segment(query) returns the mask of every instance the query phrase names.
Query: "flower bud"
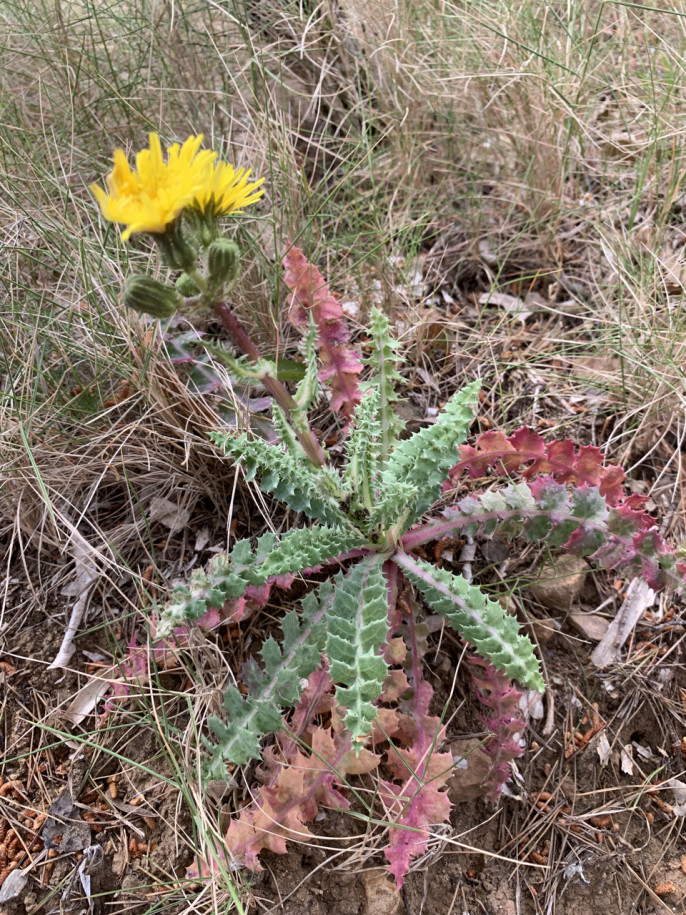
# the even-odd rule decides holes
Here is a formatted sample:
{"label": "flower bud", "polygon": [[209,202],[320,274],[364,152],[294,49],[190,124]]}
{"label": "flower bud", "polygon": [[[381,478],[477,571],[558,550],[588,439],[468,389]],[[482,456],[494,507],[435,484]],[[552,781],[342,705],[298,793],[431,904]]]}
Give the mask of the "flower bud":
{"label": "flower bud", "polygon": [[209,247],[207,263],[209,280],[213,285],[217,286],[223,283],[231,283],[236,279],[238,272],[240,253],[236,244],[225,238],[216,238]]}
{"label": "flower bud", "polygon": [[172,316],[182,302],[182,298],[177,290],[152,277],[140,275],[134,275],[127,280],[123,293],[123,300],[125,305],[142,314],[147,314],[157,318],[166,318]]}
{"label": "flower bud", "polygon": [[194,268],[197,257],[197,251],[183,230],[183,220],[180,215],[173,222],[169,223],[164,233],[156,233],[151,236],[158,246],[162,260],[166,265],[175,270],[182,270],[187,271]]}
{"label": "flower bud", "polygon": [[188,274],[184,273],[176,280],[176,288],[180,294],[186,298],[198,295],[201,291],[191,277]]}

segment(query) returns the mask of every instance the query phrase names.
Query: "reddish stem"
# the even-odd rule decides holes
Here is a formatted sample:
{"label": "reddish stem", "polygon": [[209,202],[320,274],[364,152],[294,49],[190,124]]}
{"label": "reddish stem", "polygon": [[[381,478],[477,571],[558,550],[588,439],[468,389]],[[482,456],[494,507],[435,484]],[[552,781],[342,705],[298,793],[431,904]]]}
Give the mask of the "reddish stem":
{"label": "reddish stem", "polygon": [[[327,461],[325,453],[309,426],[304,429],[298,428],[298,424],[294,422],[291,415],[298,407],[297,403],[280,380],[267,372],[261,379],[265,387],[282,409],[291,424],[300,443],[311,462],[317,466],[324,466]],[[213,307],[233,343],[237,349],[255,363],[260,361],[259,351],[235,315],[224,302],[214,302]]]}

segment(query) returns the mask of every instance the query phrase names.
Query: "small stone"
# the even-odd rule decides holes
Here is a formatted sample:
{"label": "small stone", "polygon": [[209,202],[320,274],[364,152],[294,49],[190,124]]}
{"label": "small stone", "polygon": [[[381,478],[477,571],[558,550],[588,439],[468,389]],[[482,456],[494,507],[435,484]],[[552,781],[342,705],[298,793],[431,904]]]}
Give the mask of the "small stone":
{"label": "small stone", "polygon": [[361,915],[398,915],[401,911],[402,898],[393,880],[383,873],[369,871],[362,874],[361,879],[366,897],[366,904]]}
{"label": "small stone", "polygon": [[548,644],[553,637],[559,630],[552,619],[535,619],[533,618],[529,621],[535,633],[536,638],[540,643],[544,645]]}
{"label": "small stone", "polygon": [[569,619],[572,624],[588,638],[594,641],[601,641],[607,633],[610,623],[606,618],[594,613],[589,613],[575,612],[570,614]]}
{"label": "small stone", "polygon": [[492,761],[482,748],[482,741],[476,738],[465,738],[452,741],[449,748],[456,765],[448,782],[450,800],[454,803],[460,803],[469,801],[485,796],[488,790],[483,787],[483,782],[492,765]]}
{"label": "small stone", "polygon": [[533,598],[551,610],[567,611],[578,598],[584,585],[588,569],[587,563],[579,557],[568,555],[556,559],[554,566],[547,565],[542,571],[540,580],[531,585],[528,590]]}

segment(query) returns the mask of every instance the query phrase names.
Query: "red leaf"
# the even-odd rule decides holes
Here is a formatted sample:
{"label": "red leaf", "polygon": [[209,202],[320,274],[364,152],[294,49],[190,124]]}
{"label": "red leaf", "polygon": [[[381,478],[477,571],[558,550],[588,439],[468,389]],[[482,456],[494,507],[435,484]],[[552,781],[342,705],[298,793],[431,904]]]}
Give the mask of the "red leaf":
{"label": "red leaf", "polygon": [[550,473],[556,481],[597,486],[609,505],[616,505],[624,498],[623,483],[625,475],[621,467],[614,465],[606,465],[602,451],[594,446],[582,446],[577,449],[571,440],[558,440],[546,443],[540,435],[527,427],[523,427],[507,437],[502,432],[492,431],[482,433],[475,442],[475,446],[463,445],[459,447],[460,460],[451,470],[449,476],[453,481],[465,472],[472,478],[486,475],[488,470],[497,475],[510,476],[516,472],[528,481],[537,474]]}
{"label": "red leaf", "polygon": [[[286,840],[309,841],[311,834],[306,825],[316,818],[320,805],[335,809],[347,809],[350,804],[338,789],[349,775],[366,774],[377,767],[380,757],[363,748],[359,755],[352,750],[349,733],[310,724],[315,716],[334,710],[335,700],[332,695],[333,684],[327,670],[319,669],[311,675],[284,733],[278,735],[276,745],[263,750],[264,766],[255,773],[264,784],[254,793],[254,800],[231,821],[225,837],[226,844],[234,862],[253,871],[262,870],[258,856],[265,848],[279,854],[286,854]],[[312,751],[305,750],[287,731],[307,741]]]}
{"label": "red leaf", "polygon": [[514,735],[523,733],[526,724],[520,719],[519,703],[523,693],[514,687],[504,672],[500,671],[490,662],[478,655],[468,655],[469,667],[477,697],[491,712],[490,716],[484,716],[484,723],[491,735],[483,748],[491,760],[491,767],[483,783],[488,788],[490,800],[495,804],[511,774],[510,762],[523,754],[523,750]]}
{"label": "red leaf", "polygon": [[[388,870],[395,877],[398,890],[402,887],[412,860],[426,851],[431,837],[431,827],[446,822],[449,818],[451,803],[445,786],[452,773],[452,753],[438,752],[437,747],[445,740],[445,729],[439,718],[428,714],[433,688],[423,679],[416,682],[414,696],[408,703],[408,714],[401,714],[394,738],[396,744],[387,751],[386,762],[399,784],[381,780],[379,796],[391,821],[388,843],[383,852],[390,864]],[[405,748],[398,746],[398,741],[406,744]]]}
{"label": "red leaf", "polygon": [[296,749],[290,760],[281,761],[276,767],[272,783],[258,789],[254,802],[244,809],[231,822],[225,837],[226,844],[234,862],[253,871],[263,870],[257,857],[262,850],[267,849],[279,854],[286,854],[286,840],[307,841],[312,837],[306,825],[314,820],[320,805],[335,809],[347,809],[350,802],[334,787],[349,774],[358,774],[370,771],[378,765],[378,757],[365,750],[358,758],[350,748],[350,736],[333,735],[330,729],[316,728],[311,733],[312,754]]}
{"label": "red leaf", "polygon": [[296,247],[291,247],[284,257],[285,282],[291,293],[289,304],[289,319],[294,326],[302,330],[307,330],[310,312],[317,328],[317,340],[322,366],[319,375],[321,381],[330,381],[332,393],[331,406],[334,411],[342,411],[346,418],[351,418],[355,405],[360,403],[359,376],[363,366],[355,352],[348,347],[349,333],[340,304],[332,295],[318,268],[308,262],[302,251]]}

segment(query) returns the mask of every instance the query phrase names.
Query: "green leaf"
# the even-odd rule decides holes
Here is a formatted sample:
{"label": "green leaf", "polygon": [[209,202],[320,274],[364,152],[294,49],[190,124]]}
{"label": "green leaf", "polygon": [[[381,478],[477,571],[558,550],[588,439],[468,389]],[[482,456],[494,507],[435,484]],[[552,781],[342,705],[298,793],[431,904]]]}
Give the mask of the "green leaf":
{"label": "green leaf", "polygon": [[321,394],[316,341],[317,341],[317,330],[312,313],[310,313],[308,330],[304,339],[305,366],[297,389],[294,395],[294,399],[298,406],[298,411],[305,425],[307,421],[306,416],[307,411],[317,400]]}
{"label": "green leaf", "polygon": [[545,687],[531,641],[520,633],[516,620],[505,612],[499,603],[486,597],[481,590],[461,576],[457,576],[444,569],[439,569],[420,559],[399,553],[392,557],[406,575],[421,591],[431,606],[453,626],[463,637],[474,645],[482,656],[489,659],[499,670],[503,670],[510,678],[519,680],[528,687],[542,691]]}
{"label": "green leaf", "polygon": [[338,499],[345,495],[346,489],[341,479],[331,467],[320,471],[278,445],[273,445],[260,439],[250,439],[243,433],[212,433],[210,438],[229,455],[243,462],[246,479],[250,480],[260,474],[260,488],[282,501],[294,511],[302,511],[310,517],[327,524],[347,526],[347,518],[338,506]]}
{"label": "green leaf", "polygon": [[435,423],[422,429],[410,438],[400,442],[394,448],[382,477],[383,483],[409,482],[417,488],[418,495],[407,507],[408,525],[422,515],[440,495],[441,487],[455,461],[457,446],[465,439],[474,415],[473,405],[477,399],[480,383],[473,382],[454,395]]}
{"label": "green leaf", "polygon": [[209,563],[206,571],[198,570],[190,576],[188,585],[175,590],[170,601],[163,607],[157,627],[156,636],[159,640],[168,637],[175,627],[204,616],[208,609],[221,607],[226,601],[241,597],[249,585],[258,586],[279,575],[292,574],[325,564],[352,550],[365,547],[363,535],[351,528],[343,529],[318,526],[310,529],[296,528],[285,534],[279,541],[271,532],[258,539],[256,551],[252,552],[249,540],[238,541],[230,555],[223,553],[216,555]]}
{"label": "green leaf", "polygon": [[305,376],[306,370],[306,366],[301,362],[291,359],[279,357],[278,362],[275,357],[271,360],[276,362],[276,377],[282,381],[301,381]]}
{"label": "green leaf", "polygon": [[316,526],[308,529],[295,528],[287,533],[275,544],[259,569],[260,583],[270,577],[311,569],[336,559],[340,555],[355,549],[365,548],[366,543],[364,537],[354,529],[349,528],[345,529]]}
{"label": "green leaf", "polygon": [[374,490],[379,482],[378,476],[381,470],[382,448],[382,429],[378,414],[379,410],[379,392],[372,388],[364,394],[355,411],[349,434],[347,446],[348,463],[345,469],[345,479],[354,495],[353,507],[360,506],[371,512],[374,504]]}
{"label": "green leaf", "polygon": [[393,388],[393,383],[402,383],[403,379],[398,370],[399,359],[398,354],[399,344],[391,335],[389,321],[385,314],[374,306],[370,314],[370,330],[372,341],[372,349],[370,357],[364,362],[372,367],[373,373],[369,381],[360,387],[364,390],[368,388],[376,391],[378,396],[378,420],[380,427],[380,454],[382,465],[386,464],[393,444],[402,429],[402,424],[392,405],[400,399]]}
{"label": "green leaf", "polygon": [[329,662],[332,679],[337,683],[336,696],[339,703],[348,710],[345,722],[355,741],[361,741],[370,731],[377,716],[377,710],[373,703],[379,698],[388,667],[379,652],[388,635],[388,599],[387,588],[382,570],[384,556],[370,555],[345,573],[336,577],[332,605],[327,618],[326,652]]}
{"label": "green leaf", "polygon": [[245,679],[251,690],[245,700],[234,686],[224,692],[225,720],[216,717],[209,718],[209,726],[219,741],[215,744],[204,741],[213,756],[205,769],[206,776],[212,778],[226,778],[226,761],[240,765],[260,756],[260,738],[281,728],[281,709],[295,705],[302,691],[302,684],[320,663],[325,640],[324,619],[332,604],[333,594],[331,583],[325,582],[316,593],[311,593],[303,600],[301,615],[293,611],[285,615],[282,628],[284,635],[282,648],[273,638],[268,639],[262,650],[263,669],[255,663],[246,666]]}

